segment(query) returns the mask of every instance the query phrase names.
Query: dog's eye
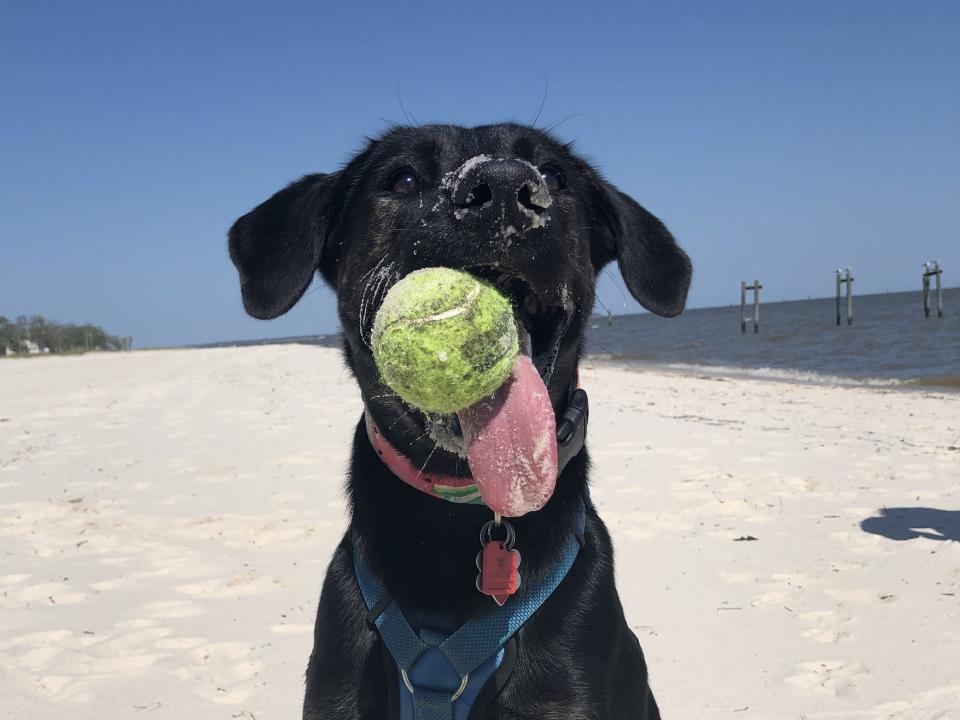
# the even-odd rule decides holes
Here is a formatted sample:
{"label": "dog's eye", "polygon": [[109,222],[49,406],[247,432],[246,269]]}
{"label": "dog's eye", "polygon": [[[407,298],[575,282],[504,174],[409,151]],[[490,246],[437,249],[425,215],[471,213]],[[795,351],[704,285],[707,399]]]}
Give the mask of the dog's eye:
{"label": "dog's eye", "polygon": [[551,165],[547,165],[540,169],[541,174],[549,191],[554,192],[559,190],[565,187],[563,177],[559,169]]}
{"label": "dog's eye", "polygon": [[420,189],[421,183],[419,178],[413,170],[406,168],[395,173],[389,184],[389,191],[398,194],[408,194],[416,192]]}

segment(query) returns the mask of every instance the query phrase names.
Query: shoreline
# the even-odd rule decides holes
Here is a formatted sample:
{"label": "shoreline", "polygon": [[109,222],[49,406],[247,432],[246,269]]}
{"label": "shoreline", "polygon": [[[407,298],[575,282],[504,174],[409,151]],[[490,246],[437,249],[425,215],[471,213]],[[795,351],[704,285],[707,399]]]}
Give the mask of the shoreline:
{"label": "shoreline", "polygon": [[908,379],[872,377],[851,377],[832,375],[797,369],[762,367],[761,368],[648,361],[613,356],[608,354],[587,354],[581,361],[581,367],[588,362],[639,373],[648,372],[670,374],[686,377],[702,377],[773,382],[808,386],[858,388],[888,391],[923,392],[936,391],[951,395],[960,393],[960,375],[945,377],[924,377]]}
{"label": "shoreline", "polygon": [[[591,363],[638,373],[661,373],[686,377],[702,377],[759,381],[825,387],[848,387],[892,391],[917,392],[940,392],[950,396],[960,393],[960,374],[951,376],[927,376],[907,379],[897,378],[840,376],[793,368],[734,366],[671,362],[625,357],[604,352],[592,353],[586,352],[581,359],[581,369]],[[139,348],[123,351],[109,351],[95,350],[66,353],[46,353],[0,356],[0,360],[52,358],[75,358],[91,355],[109,356],[119,354],[198,350],[209,351],[263,347],[297,346],[335,350],[339,354],[339,341],[332,343],[328,340],[334,335],[327,335],[325,342],[306,342],[299,339],[271,339],[230,343]]]}

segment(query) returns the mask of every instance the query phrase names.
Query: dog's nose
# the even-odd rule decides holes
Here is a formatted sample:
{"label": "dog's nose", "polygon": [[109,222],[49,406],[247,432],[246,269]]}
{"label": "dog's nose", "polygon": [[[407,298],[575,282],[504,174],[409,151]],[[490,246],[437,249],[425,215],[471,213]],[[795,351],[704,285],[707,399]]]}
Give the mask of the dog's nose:
{"label": "dog's nose", "polygon": [[487,213],[502,220],[507,227],[514,227],[517,232],[545,225],[546,211],[553,202],[542,176],[534,166],[524,161],[515,159],[492,159],[481,156],[467,161],[454,174],[451,195],[455,218],[461,219],[469,212]]}

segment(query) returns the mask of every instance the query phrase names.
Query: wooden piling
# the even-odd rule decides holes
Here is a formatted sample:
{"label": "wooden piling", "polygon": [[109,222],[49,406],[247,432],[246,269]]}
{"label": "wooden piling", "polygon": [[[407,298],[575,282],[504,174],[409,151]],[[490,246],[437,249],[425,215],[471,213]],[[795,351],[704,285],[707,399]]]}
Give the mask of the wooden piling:
{"label": "wooden piling", "polygon": [[754,289],[754,324],[753,328],[754,334],[758,334],[759,330],[760,316],[759,292],[761,288],[759,280],[755,278],[753,287]]}
{"label": "wooden piling", "polygon": [[836,278],[836,325],[840,327],[841,321],[841,311],[840,307],[841,299],[841,270],[837,269],[835,272]]}
{"label": "wooden piling", "polygon": [[747,317],[746,314],[746,296],[747,290],[752,290],[754,295],[753,300],[754,307],[753,316],[753,334],[759,334],[760,310],[760,303],[759,292],[762,286],[757,278],[752,285],[747,286],[746,281],[741,281],[741,301],[740,306],[741,334],[746,334]]}
{"label": "wooden piling", "polygon": [[741,299],[740,308],[741,330],[742,335],[746,333],[746,319],[745,315],[746,295],[746,282],[741,280]]}
{"label": "wooden piling", "polygon": [[846,305],[847,325],[851,325],[853,321],[853,311],[852,284],[854,280],[851,269],[847,268],[843,270],[837,269],[835,272],[835,293],[836,315],[836,325],[841,326],[841,285],[846,284]]}
{"label": "wooden piling", "polygon": [[924,314],[926,318],[930,318],[930,276],[934,277],[937,307],[937,317],[942,319],[943,315],[942,284],[942,269],[938,261],[925,262],[923,266],[922,282],[923,280],[922,291]]}
{"label": "wooden piling", "polygon": [[847,267],[845,280],[846,284],[846,298],[847,320],[847,325],[852,325],[853,319],[853,307],[852,284],[854,280],[850,269]]}
{"label": "wooden piling", "polygon": [[937,300],[937,312],[938,318],[943,318],[943,306],[941,280],[942,270],[938,261],[937,260],[936,269],[935,281]]}

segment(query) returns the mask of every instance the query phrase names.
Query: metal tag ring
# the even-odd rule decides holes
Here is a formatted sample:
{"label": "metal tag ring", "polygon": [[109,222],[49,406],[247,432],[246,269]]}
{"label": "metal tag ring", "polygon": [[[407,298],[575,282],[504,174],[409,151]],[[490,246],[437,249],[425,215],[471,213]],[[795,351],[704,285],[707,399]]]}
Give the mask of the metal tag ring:
{"label": "metal tag ring", "polygon": [[503,541],[505,549],[511,550],[515,544],[516,534],[512,525],[504,519],[499,523],[494,520],[491,520],[484,524],[480,532],[480,541],[481,545],[485,545],[493,540],[492,531],[495,526],[502,525],[506,530],[506,536]]}

